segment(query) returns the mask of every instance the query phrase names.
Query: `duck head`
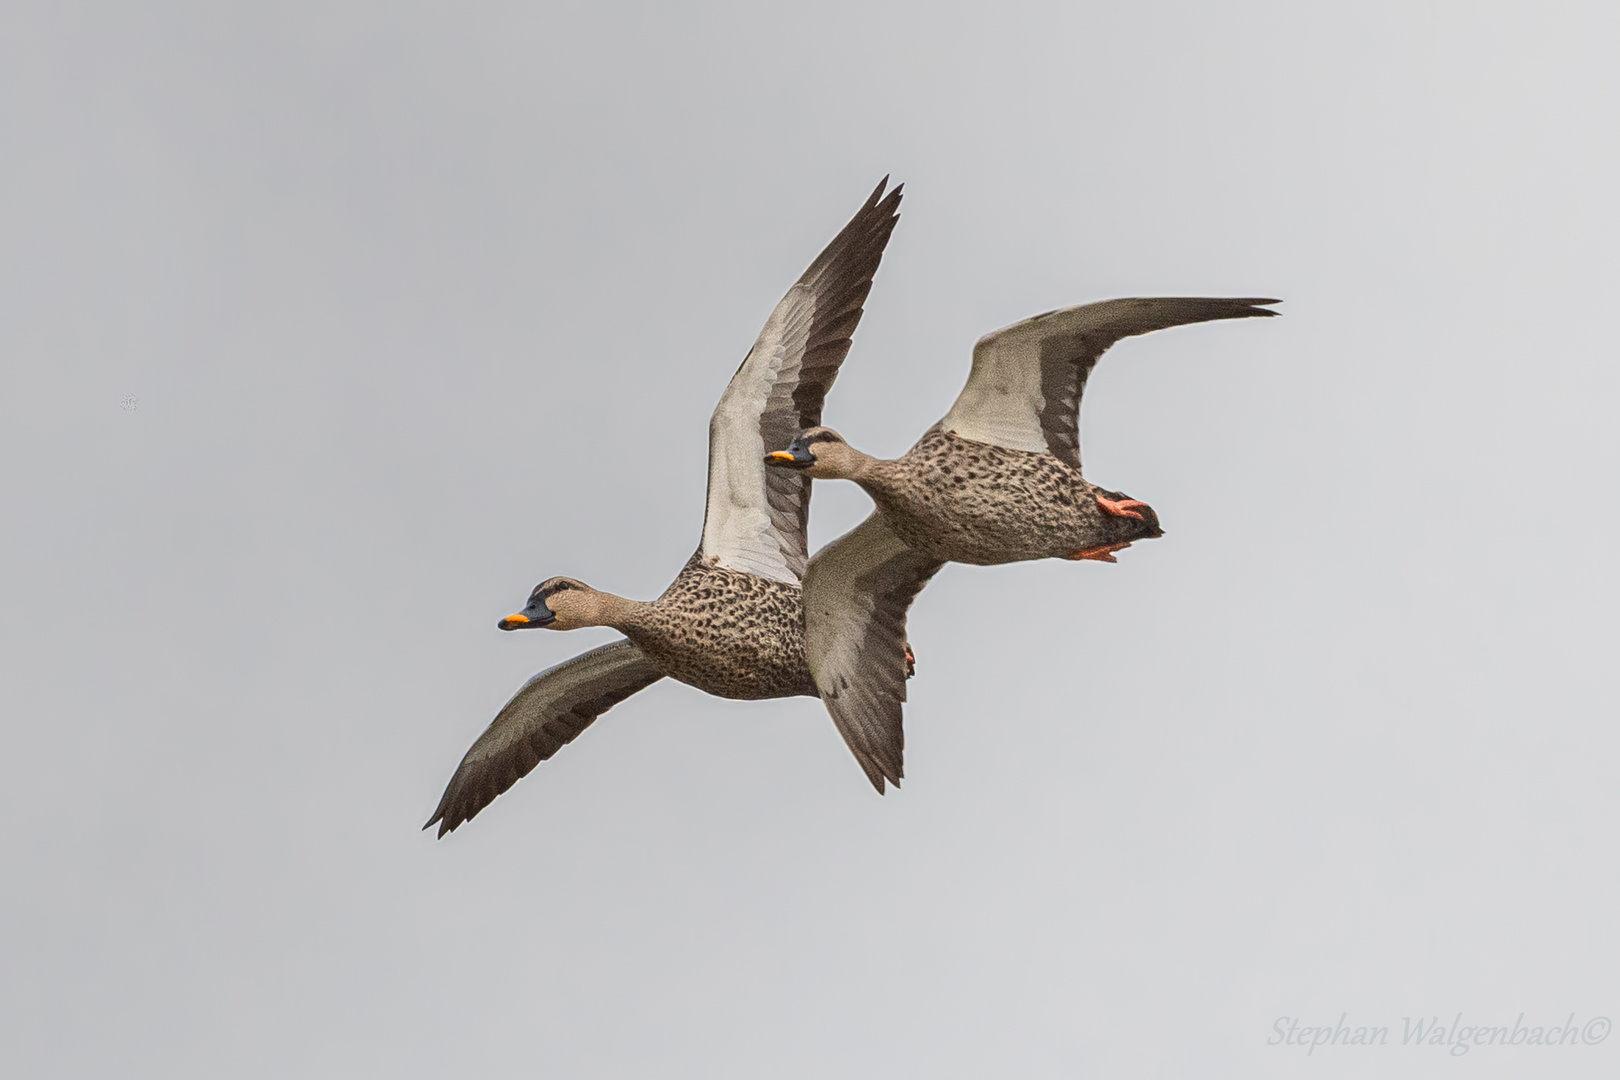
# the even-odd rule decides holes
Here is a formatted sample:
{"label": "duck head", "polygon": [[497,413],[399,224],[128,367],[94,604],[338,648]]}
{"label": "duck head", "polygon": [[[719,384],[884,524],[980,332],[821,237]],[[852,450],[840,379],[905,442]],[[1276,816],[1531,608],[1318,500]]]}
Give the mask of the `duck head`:
{"label": "duck head", "polygon": [[848,445],[836,431],[825,427],[815,427],[802,431],[785,449],[766,454],[763,460],[767,466],[795,470],[813,478],[852,478],[865,460],[865,456]]}
{"label": "duck head", "polygon": [[534,588],[524,609],[500,620],[498,627],[503,630],[542,628],[566,630],[595,624],[598,593],[587,585],[574,579],[555,577],[541,583]]}

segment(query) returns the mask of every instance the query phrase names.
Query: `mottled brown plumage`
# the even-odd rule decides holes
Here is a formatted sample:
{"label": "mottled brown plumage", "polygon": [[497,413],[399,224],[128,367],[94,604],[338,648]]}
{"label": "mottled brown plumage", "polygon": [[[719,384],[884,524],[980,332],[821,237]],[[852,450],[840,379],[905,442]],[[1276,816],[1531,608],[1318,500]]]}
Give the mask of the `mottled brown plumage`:
{"label": "mottled brown plumage", "polygon": [[1149,507],[1140,507],[1141,519],[1109,515],[1098,508],[1097,494],[1118,501],[1129,497],[1117,492],[1100,490],[1085,480],[1078,469],[1051,455],[1009,449],[962,438],[935,426],[904,457],[891,461],[875,460],[858,480],[896,534],[916,551],[935,559],[981,565],[1066,556],[1087,548],[1162,536],[1156,514]]}
{"label": "mottled brown plumage", "polygon": [[667,676],[724,699],[752,700],[817,694],[805,658],[803,605],[801,587],[706,563],[696,554],[656,602],[634,606],[617,628],[654,660]]}

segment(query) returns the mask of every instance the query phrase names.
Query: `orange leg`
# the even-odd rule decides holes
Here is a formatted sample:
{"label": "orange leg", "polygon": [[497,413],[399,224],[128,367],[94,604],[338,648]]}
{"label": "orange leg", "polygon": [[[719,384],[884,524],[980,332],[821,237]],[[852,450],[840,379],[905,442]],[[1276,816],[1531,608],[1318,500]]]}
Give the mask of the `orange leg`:
{"label": "orange leg", "polygon": [[1130,541],[1095,546],[1070,553],[1063,557],[1070,560],[1089,560],[1116,563],[1113,553],[1131,546]]}
{"label": "orange leg", "polygon": [[1131,508],[1136,507],[1147,507],[1146,503],[1136,500],[1129,499],[1120,501],[1114,501],[1098,495],[1096,499],[1098,506],[1104,513],[1114,516],[1143,520],[1142,515]]}
{"label": "orange leg", "polygon": [[906,642],[905,649],[906,672],[908,678],[914,676],[915,672],[915,656],[910,646]]}

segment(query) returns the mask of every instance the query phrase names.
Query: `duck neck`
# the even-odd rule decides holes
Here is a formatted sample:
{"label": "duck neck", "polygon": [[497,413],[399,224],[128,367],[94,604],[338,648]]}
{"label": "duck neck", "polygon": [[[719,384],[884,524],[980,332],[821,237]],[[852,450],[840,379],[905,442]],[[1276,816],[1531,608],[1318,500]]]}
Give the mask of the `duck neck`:
{"label": "duck neck", "polygon": [[897,461],[877,458],[851,449],[848,462],[840,476],[853,481],[875,499],[889,492],[896,477]]}
{"label": "duck neck", "polygon": [[595,591],[592,597],[592,602],[583,625],[608,627],[626,633],[642,624],[651,605],[645,602],[633,600],[605,592]]}
{"label": "duck neck", "polygon": [[829,463],[831,467],[829,479],[849,479],[865,487],[865,480],[884,462],[845,444],[840,444],[833,448]]}

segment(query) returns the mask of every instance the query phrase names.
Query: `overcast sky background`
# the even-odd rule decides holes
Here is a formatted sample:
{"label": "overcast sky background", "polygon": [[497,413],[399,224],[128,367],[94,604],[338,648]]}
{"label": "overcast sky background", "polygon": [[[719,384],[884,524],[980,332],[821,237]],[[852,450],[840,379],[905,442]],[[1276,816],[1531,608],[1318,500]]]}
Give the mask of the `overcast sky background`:
{"label": "overcast sky background", "polygon": [[[8,4],[0,10],[0,452],[5,512],[0,659],[0,1071],[9,1076],[1108,1077],[1614,1076],[1620,1035],[1592,1047],[1402,1047],[1403,1018],[1531,1027],[1620,1015],[1620,738],[1614,701],[1617,220],[1620,9],[1609,3],[702,4]],[[524,678],[613,634],[500,634],[494,623],[553,573],[649,599],[674,576],[700,537],[708,413],[777,299],[886,172],[907,184],[904,211],[826,418],[867,451],[902,453],[958,393],[976,336],[1044,309],[1119,295],[1282,296],[1285,318],[1182,328],[1118,345],[1089,382],[1081,427],[1088,476],[1154,504],[1168,535],[1102,563],[946,569],[915,605],[905,790],[877,798],[815,700],[728,703],[666,681],[621,706],[446,841],[418,832],[465,748]],[[1325,1024],[1390,1026],[1385,1047],[1269,1047],[1279,1016]],[[817,485],[812,541],[835,537],[868,511],[853,485]]]}

